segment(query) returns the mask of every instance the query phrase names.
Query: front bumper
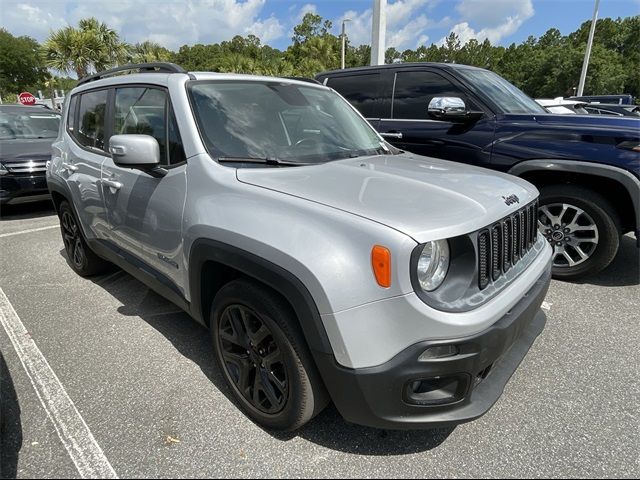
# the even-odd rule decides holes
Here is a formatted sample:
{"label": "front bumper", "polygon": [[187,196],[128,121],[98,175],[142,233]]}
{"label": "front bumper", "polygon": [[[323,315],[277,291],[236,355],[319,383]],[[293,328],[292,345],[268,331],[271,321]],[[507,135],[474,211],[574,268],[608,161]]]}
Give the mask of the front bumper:
{"label": "front bumper", "polygon": [[[521,300],[505,315],[487,330],[476,335],[454,339],[421,342],[408,348],[383,365],[371,368],[349,369],[339,366],[332,355],[318,355],[317,362],[326,385],[337,408],[347,421],[362,425],[387,429],[429,428],[464,423],[475,419],[486,413],[499,398],[506,384],[544,327],[547,320],[540,307],[549,287],[551,271],[549,267]],[[434,405],[419,405],[413,392],[417,381],[424,380],[453,384],[451,402]],[[430,347],[455,345],[460,353],[450,357],[426,361],[418,361],[418,357]]]}
{"label": "front bumper", "polygon": [[0,204],[4,205],[9,204],[16,204],[44,200],[50,197],[46,180],[46,175],[44,173],[35,175],[14,175],[10,174],[0,176]]}

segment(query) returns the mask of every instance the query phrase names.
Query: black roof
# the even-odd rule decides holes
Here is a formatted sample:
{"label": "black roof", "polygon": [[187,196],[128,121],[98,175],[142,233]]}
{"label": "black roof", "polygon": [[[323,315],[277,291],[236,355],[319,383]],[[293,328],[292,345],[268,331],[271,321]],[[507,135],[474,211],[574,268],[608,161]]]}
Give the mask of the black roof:
{"label": "black roof", "polygon": [[343,73],[361,72],[392,69],[398,69],[413,68],[422,66],[426,66],[449,70],[460,69],[469,69],[484,70],[480,68],[468,65],[451,63],[425,62],[408,62],[406,63],[399,63],[371,66],[367,66],[344,69],[340,69],[319,73],[315,78],[322,76]]}

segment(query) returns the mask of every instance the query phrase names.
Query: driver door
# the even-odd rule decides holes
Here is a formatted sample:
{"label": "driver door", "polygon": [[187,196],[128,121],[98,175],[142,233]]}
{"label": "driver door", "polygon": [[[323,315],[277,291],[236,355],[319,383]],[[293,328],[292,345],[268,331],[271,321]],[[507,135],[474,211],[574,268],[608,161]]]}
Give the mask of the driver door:
{"label": "driver door", "polygon": [[491,145],[494,137],[495,123],[493,117],[486,114],[476,122],[462,124],[444,120],[437,120],[430,117],[428,113],[429,102],[435,97],[459,97],[464,101],[468,109],[483,110],[476,99],[469,95],[465,90],[437,72],[425,69],[415,70],[403,70],[395,72],[394,87],[389,117],[380,119],[378,130],[388,142],[401,149],[422,155],[478,165],[489,164],[491,154]]}
{"label": "driver door", "polygon": [[164,283],[170,282],[172,288],[183,284],[182,239],[182,210],[186,195],[186,183],[184,155],[177,127],[166,91],[162,88],[142,86],[115,88],[113,112],[113,134],[141,134],[153,136],[158,142],[160,149],[161,167],[168,172],[164,176],[149,170],[122,167],[115,164],[112,158],[105,159],[102,169],[102,187],[109,226],[111,244],[132,263],[158,278]]}

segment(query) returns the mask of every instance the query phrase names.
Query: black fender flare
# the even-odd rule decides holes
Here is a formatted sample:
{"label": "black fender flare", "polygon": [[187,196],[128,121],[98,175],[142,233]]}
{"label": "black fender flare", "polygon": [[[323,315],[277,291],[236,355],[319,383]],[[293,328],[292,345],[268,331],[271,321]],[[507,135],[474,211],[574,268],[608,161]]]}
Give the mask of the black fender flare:
{"label": "black fender flare", "polygon": [[526,173],[535,171],[542,172],[548,172],[553,171],[565,173],[576,173],[604,177],[615,181],[622,185],[627,191],[632,201],[634,210],[636,231],[640,231],[640,180],[624,169],[604,164],[570,160],[541,159],[524,161],[512,166],[508,173],[519,177]]}
{"label": "black fender flare", "polygon": [[298,319],[308,345],[313,353],[333,354],[330,342],[315,301],[306,286],[294,275],[282,267],[252,253],[228,244],[211,239],[201,238],[194,241],[191,247],[189,255],[189,282],[191,315],[197,320],[207,325],[208,319],[204,318],[207,306],[203,306],[203,290],[202,269],[207,262],[214,262],[231,268],[268,286],[284,296],[293,309]]}

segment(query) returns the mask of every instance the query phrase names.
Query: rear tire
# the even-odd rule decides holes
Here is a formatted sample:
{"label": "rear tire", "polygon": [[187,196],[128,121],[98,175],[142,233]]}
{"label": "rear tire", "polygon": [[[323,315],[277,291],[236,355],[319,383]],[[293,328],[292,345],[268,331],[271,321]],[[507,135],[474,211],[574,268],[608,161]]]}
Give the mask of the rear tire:
{"label": "rear tire", "polygon": [[253,281],[241,279],[226,284],[216,295],[212,304],[210,323],[215,353],[218,364],[240,406],[253,421],[267,429],[290,431],[300,428],[325,408],[328,402],[328,395],[310,353],[293,312],[283,299],[269,289]]}
{"label": "rear tire", "polygon": [[598,193],[584,187],[573,185],[551,185],[540,188],[539,230],[547,239],[554,249],[553,277],[562,280],[574,280],[598,273],[611,264],[618,251],[621,233],[619,217],[608,201]]}
{"label": "rear tire", "polygon": [[72,269],[79,275],[83,277],[92,276],[104,272],[110,265],[107,261],[96,255],[90,248],[87,243],[73,210],[68,202],[64,201],[60,205],[58,212],[60,220],[61,231],[68,262]]}

